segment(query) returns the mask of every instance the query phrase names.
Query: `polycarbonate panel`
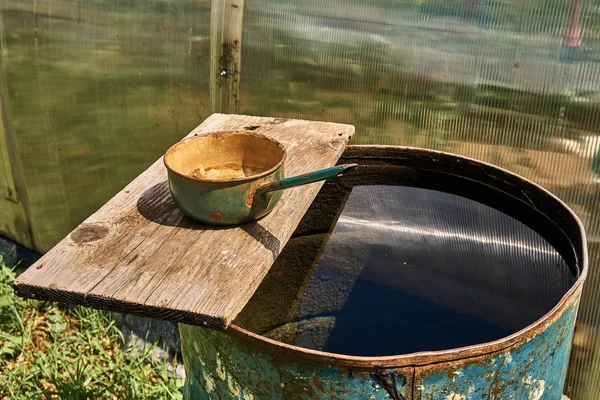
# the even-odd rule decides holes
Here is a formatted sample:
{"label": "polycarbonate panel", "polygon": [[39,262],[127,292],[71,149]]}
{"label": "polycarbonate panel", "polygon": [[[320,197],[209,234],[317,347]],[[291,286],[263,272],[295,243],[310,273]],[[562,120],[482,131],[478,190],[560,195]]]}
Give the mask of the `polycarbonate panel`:
{"label": "polycarbonate panel", "polygon": [[6,72],[12,123],[23,165],[32,214],[32,228],[38,250],[47,250],[160,156],[168,146],[182,137],[209,115],[208,85],[210,0],[2,0],[1,5],[3,60]]}
{"label": "polycarbonate panel", "polygon": [[354,143],[406,145],[431,148],[462,154],[493,163],[529,178],[556,193],[576,211],[584,222],[590,238],[591,271],[581,306],[566,393],[574,400],[596,400],[600,389],[600,338],[597,333],[600,325],[600,278],[597,270],[600,266],[600,214],[599,210],[600,180],[600,4],[595,1],[573,0],[277,0],[246,0],[242,54],[241,113],[352,123],[357,127]]}

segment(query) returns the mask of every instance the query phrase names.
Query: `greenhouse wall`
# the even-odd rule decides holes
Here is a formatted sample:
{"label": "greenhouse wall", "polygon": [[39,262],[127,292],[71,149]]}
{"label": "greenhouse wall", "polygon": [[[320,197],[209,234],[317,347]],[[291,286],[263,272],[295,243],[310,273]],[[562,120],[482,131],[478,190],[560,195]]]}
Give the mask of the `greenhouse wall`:
{"label": "greenhouse wall", "polygon": [[[150,164],[171,144],[184,136],[210,114],[208,83],[209,24],[210,2],[195,0],[161,1],[102,0],[86,1],[61,0],[43,1],[6,0],[1,2],[2,52],[7,95],[3,100],[10,113],[10,120],[4,125],[14,136],[28,196],[32,245],[40,251],[46,251]],[[21,239],[21,231],[14,237]]]}
{"label": "greenhouse wall", "polygon": [[[595,400],[600,392],[599,310],[600,276],[596,271],[600,263],[600,2],[581,0],[240,0],[243,11],[239,49],[241,56],[235,87],[234,111],[245,114],[351,123],[357,127],[353,144],[382,144],[424,147],[466,155],[507,168],[548,188],[568,203],[583,220],[589,236],[591,269],[580,310],[566,391],[573,400]],[[0,232],[38,251],[46,251],[213,111],[232,111],[211,104],[211,87],[228,72],[211,69],[211,25],[230,18],[226,10],[211,19],[211,0],[4,0],[0,2],[2,61],[0,97],[3,124],[0,133],[0,181],[4,194],[0,201]]]}

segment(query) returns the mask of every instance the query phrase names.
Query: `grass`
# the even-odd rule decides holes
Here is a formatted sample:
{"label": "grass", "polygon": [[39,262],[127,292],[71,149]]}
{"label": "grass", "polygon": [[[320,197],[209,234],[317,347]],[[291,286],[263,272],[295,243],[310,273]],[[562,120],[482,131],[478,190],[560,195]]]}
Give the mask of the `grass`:
{"label": "grass", "polygon": [[155,345],[144,349],[141,353],[125,348],[122,334],[116,326],[109,313],[83,308],[64,310],[54,303],[24,300],[14,295],[11,283],[17,275],[16,269],[6,266],[0,254],[0,399],[151,399],[182,398],[183,380],[171,376],[169,362],[155,360],[151,355]]}

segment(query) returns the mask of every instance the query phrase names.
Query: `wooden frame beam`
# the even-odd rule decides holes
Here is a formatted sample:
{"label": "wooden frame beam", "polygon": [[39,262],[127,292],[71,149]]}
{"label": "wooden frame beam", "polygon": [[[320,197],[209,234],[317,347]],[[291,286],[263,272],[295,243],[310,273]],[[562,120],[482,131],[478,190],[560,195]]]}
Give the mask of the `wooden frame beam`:
{"label": "wooden frame beam", "polygon": [[212,112],[235,113],[239,112],[239,94],[241,67],[241,55],[243,19],[245,0],[212,0],[210,33],[211,47],[210,74],[210,92]]}

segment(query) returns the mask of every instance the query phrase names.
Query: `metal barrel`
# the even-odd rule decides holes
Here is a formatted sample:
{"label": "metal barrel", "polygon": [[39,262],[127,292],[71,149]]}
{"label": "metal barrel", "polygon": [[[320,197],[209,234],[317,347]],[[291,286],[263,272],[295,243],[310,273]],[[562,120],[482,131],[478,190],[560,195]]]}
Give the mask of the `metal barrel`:
{"label": "metal barrel", "polygon": [[[452,154],[420,149],[388,146],[349,146],[339,162],[360,164],[358,170],[335,181],[327,182],[254,296],[233,324],[225,332],[180,324],[183,357],[187,374],[184,394],[186,399],[349,399],[442,400],[496,399],[561,400],[579,301],[588,266],[585,232],[579,219],[563,202],[541,187],[519,176],[489,164]],[[347,216],[341,210],[361,188],[384,186],[375,198],[356,207],[366,209],[382,202],[390,187],[415,187],[453,194],[498,210],[532,229],[556,252],[573,276],[570,281],[558,272],[538,274],[535,266],[519,261],[533,245],[522,238],[504,237],[503,242],[493,244],[512,251],[513,256],[495,256],[487,238],[493,230],[502,231],[492,220],[481,220],[466,214],[459,218],[473,219],[471,235],[447,234],[441,239],[458,247],[457,253],[470,254],[472,249],[490,254],[474,254],[472,265],[465,265],[460,279],[476,275],[482,268],[514,293],[516,308],[509,301],[503,324],[514,323],[515,331],[494,340],[460,347],[375,356],[341,354],[303,347],[262,334],[275,321],[285,322],[302,300],[300,295],[310,289],[315,268],[313,258],[328,257],[324,244],[332,245],[334,227],[358,221],[354,215]],[[499,308],[491,287],[452,291],[441,284],[427,288],[440,300],[459,308],[469,302],[480,301],[483,310]],[[411,239],[406,234],[414,221],[424,224],[417,234],[429,234],[433,227],[422,214],[418,219],[409,218],[394,225],[401,243]],[[410,329],[382,332],[381,340],[393,350],[394,345],[414,336]],[[537,318],[529,323],[520,320],[521,311],[541,298],[542,310]],[[405,197],[402,204],[410,211],[418,210],[427,199]],[[555,285],[566,285],[559,296],[545,295]],[[343,231],[354,248],[360,248],[360,239]],[[407,289],[414,285],[411,277],[406,275]],[[431,258],[432,273],[436,273],[436,258]],[[384,231],[393,225],[388,221],[380,224]],[[388,232],[373,239],[385,242]],[[550,253],[539,246],[536,254]],[[329,282],[329,289],[336,289],[336,283]],[[381,279],[394,280],[393,276],[385,275]],[[442,221],[452,221],[453,216],[449,215]],[[520,294],[526,299],[518,304]],[[437,242],[427,242],[434,248]],[[404,252],[412,250],[407,244]]]}

